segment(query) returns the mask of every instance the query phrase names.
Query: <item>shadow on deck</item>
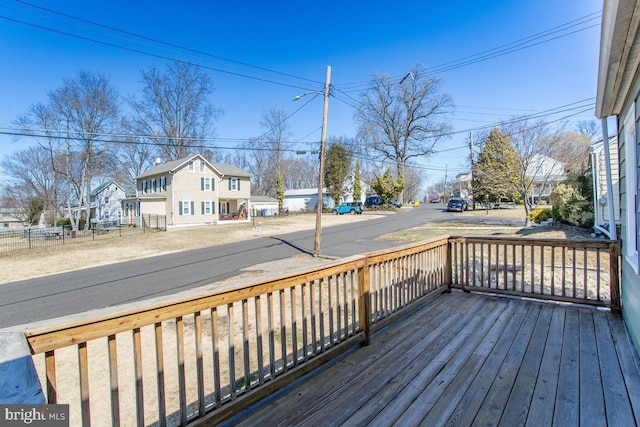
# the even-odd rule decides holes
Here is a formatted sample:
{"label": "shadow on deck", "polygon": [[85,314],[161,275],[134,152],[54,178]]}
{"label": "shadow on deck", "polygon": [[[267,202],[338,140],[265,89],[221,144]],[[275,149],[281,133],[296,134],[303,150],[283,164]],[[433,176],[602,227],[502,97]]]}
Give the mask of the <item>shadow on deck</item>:
{"label": "shadow on deck", "polygon": [[489,425],[595,425],[636,425],[640,419],[640,377],[637,366],[637,354],[629,343],[621,316],[606,311],[569,305],[534,302],[510,298],[454,292],[436,298],[380,331],[370,345],[352,352],[228,421],[226,425]]}

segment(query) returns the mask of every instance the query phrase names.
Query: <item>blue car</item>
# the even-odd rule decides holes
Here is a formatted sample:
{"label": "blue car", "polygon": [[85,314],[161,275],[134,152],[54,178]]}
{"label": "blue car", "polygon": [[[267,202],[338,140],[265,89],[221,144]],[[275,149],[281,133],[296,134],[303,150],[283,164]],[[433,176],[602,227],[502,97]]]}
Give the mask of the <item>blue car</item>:
{"label": "blue car", "polygon": [[333,209],[333,213],[336,215],[349,214],[355,215],[356,214],[362,214],[362,202],[344,202],[338,206]]}
{"label": "blue car", "polygon": [[466,210],[468,210],[468,202],[464,199],[455,197],[450,199],[447,205],[447,211],[455,211],[462,212]]}

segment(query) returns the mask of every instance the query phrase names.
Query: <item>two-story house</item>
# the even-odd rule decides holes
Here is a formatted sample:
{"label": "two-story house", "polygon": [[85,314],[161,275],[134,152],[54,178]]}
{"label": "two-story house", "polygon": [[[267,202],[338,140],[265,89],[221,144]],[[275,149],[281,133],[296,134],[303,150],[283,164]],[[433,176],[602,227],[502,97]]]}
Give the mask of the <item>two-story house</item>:
{"label": "two-story house", "polygon": [[123,215],[133,217],[140,215],[165,215],[168,226],[174,226],[216,223],[227,221],[248,220],[250,192],[250,174],[232,165],[222,164],[212,164],[199,154],[165,163],[158,163],[141,174],[136,178],[137,184],[136,197],[123,200]]}
{"label": "two-story house", "polygon": [[99,222],[118,220],[123,217],[122,206],[121,200],[128,197],[132,197],[136,195],[135,189],[131,186],[118,183],[114,181],[108,181],[92,191],[90,199],[91,208],[91,212],[90,216],[94,221]]}

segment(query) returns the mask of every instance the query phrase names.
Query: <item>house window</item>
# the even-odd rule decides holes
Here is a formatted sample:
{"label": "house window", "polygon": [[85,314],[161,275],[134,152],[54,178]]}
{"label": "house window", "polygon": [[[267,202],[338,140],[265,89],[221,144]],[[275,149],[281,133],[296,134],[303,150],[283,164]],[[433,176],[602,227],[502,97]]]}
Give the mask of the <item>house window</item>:
{"label": "house window", "polygon": [[240,187],[240,183],[238,178],[229,178],[229,190],[234,191],[239,191]]}
{"label": "house window", "polygon": [[188,168],[189,172],[194,172],[194,164],[193,160],[189,160],[188,164]]}
{"label": "house window", "polygon": [[161,177],[160,180],[160,191],[162,192],[166,191],[166,177]]}
{"label": "house window", "polygon": [[203,201],[202,204],[202,214],[205,215],[212,215],[214,212],[214,202],[210,201]]}
{"label": "house window", "polygon": [[157,179],[153,179],[151,182],[151,192],[154,193],[156,192],[157,188]]}
{"label": "house window", "polygon": [[220,202],[219,205],[219,210],[220,214],[228,214],[228,203],[226,202]]}
{"label": "house window", "polygon": [[638,258],[638,216],[637,211],[638,205],[637,201],[638,185],[638,171],[637,148],[635,114],[635,109],[633,105],[625,117],[623,130],[625,149],[625,167],[626,225],[627,225],[624,244],[624,253],[627,260],[637,273],[639,273]]}
{"label": "house window", "polygon": [[204,191],[213,191],[213,182],[214,182],[213,178],[201,178],[201,190]]}
{"label": "house window", "polygon": [[193,208],[194,202],[192,201],[182,201],[180,202],[179,203],[179,209],[180,215],[194,215],[194,211]]}
{"label": "house window", "polygon": [[199,165],[200,169],[200,173],[205,173],[205,163],[204,161],[200,161]]}
{"label": "house window", "polygon": [[142,190],[143,194],[147,194],[148,190],[148,183],[146,180],[142,182]]}

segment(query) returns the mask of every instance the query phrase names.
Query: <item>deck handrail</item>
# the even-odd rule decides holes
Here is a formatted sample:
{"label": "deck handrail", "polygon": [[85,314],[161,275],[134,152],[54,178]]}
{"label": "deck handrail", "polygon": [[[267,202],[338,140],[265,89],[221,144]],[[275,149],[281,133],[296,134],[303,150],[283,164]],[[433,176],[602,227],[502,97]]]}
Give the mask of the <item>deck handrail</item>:
{"label": "deck handrail", "polygon": [[[429,298],[454,288],[610,306],[613,311],[619,306],[618,242],[536,240],[490,237],[457,237],[441,236],[425,241],[342,259],[322,266],[145,307],[25,332],[49,403],[70,403],[72,425],[88,425],[97,417],[110,420],[111,425],[156,423],[163,425],[224,420],[357,345],[367,345],[373,333]],[[573,284],[545,292],[544,278],[549,276],[549,271],[570,274],[574,283],[579,271],[589,284],[596,280],[597,298]],[[570,268],[544,262],[558,251],[565,262],[569,250]],[[586,262],[580,271],[576,253],[584,255],[582,259],[596,264],[585,276]],[[543,286],[525,286],[529,278],[542,279]],[[600,283],[609,280],[609,293],[601,291]],[[75,377],[72,385],[58,379]],[[524,271],[528,276],[519,285]],[[484,270],[479,276],[474,268]]]}

